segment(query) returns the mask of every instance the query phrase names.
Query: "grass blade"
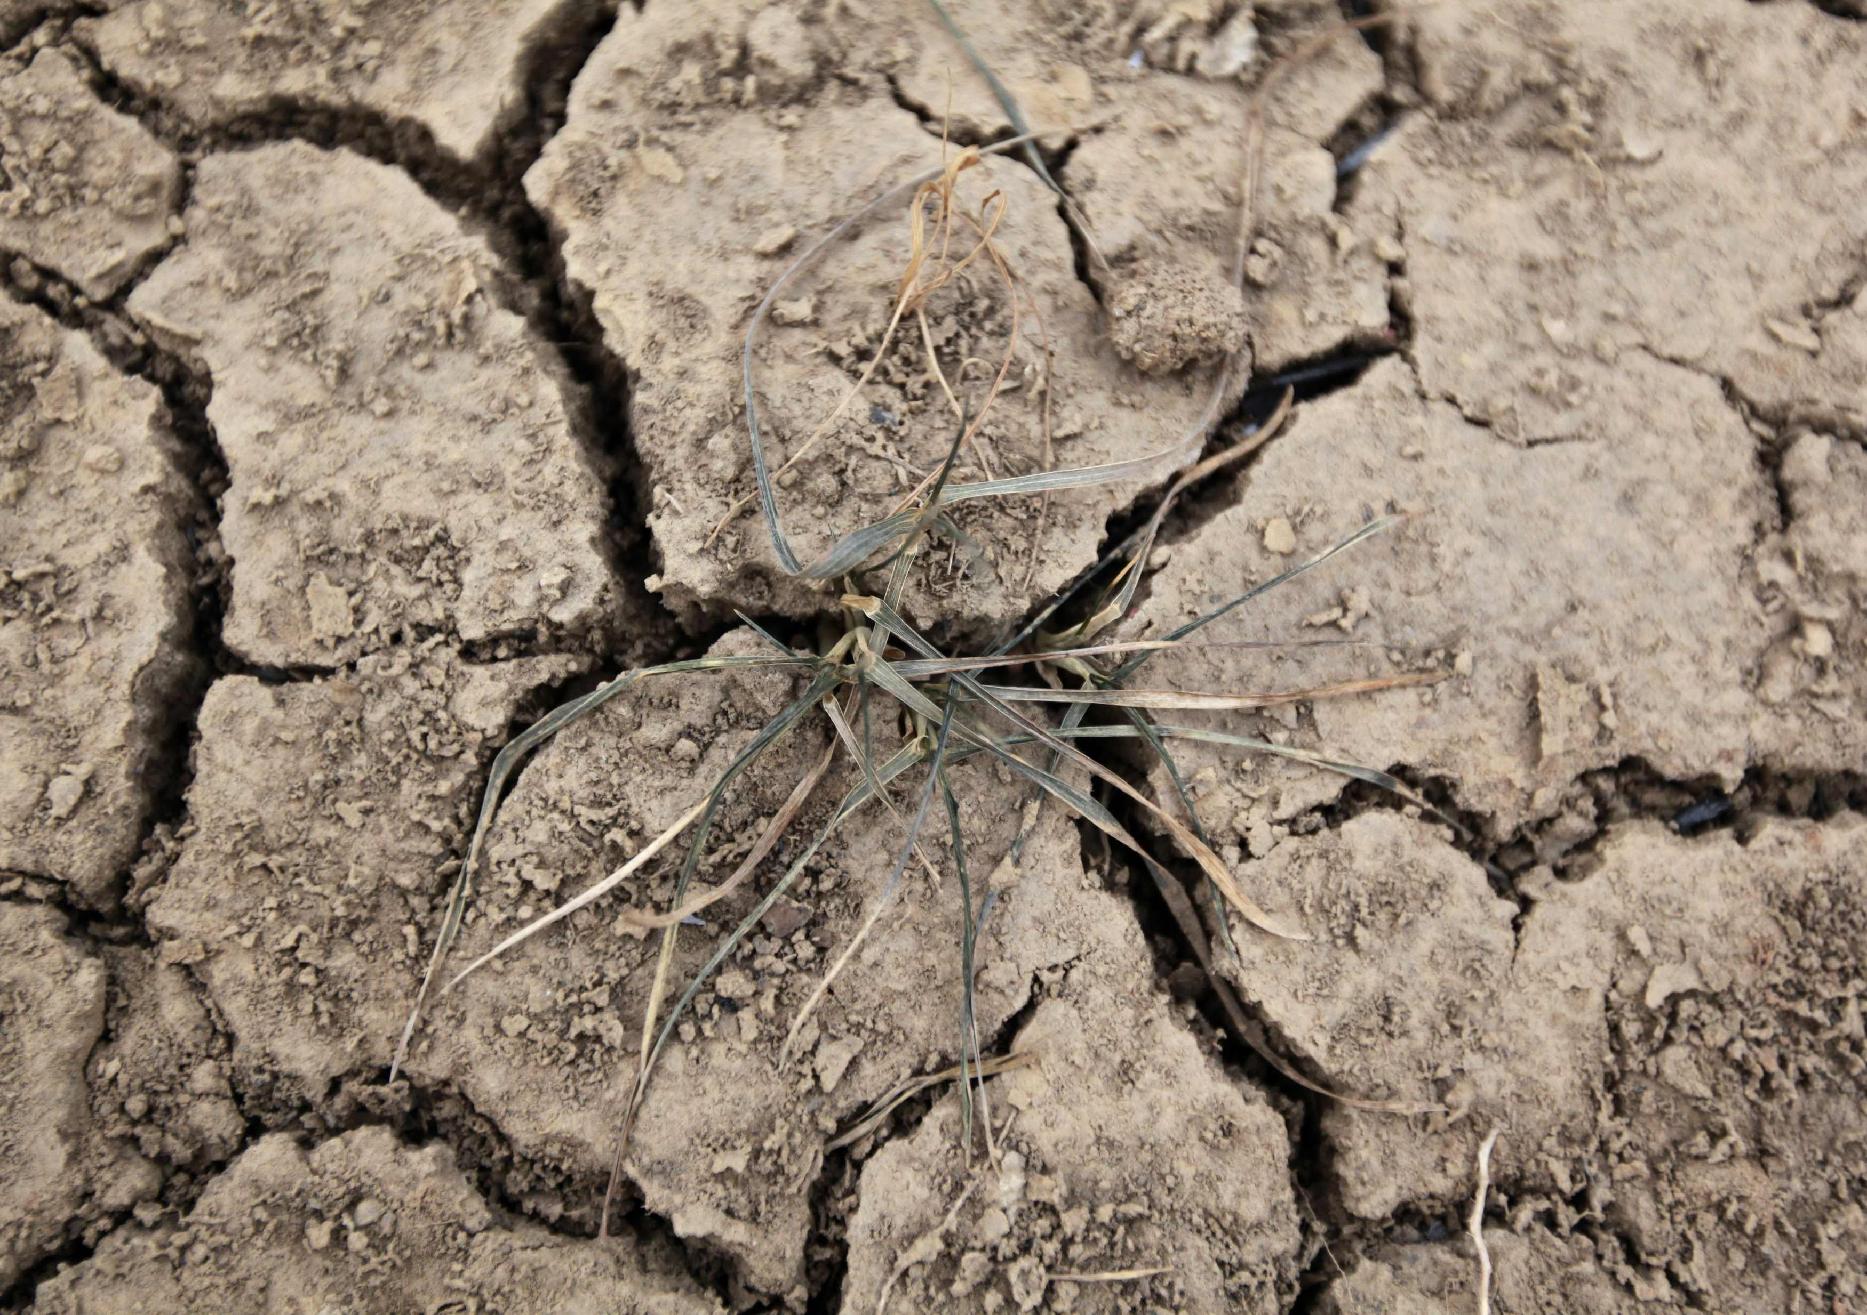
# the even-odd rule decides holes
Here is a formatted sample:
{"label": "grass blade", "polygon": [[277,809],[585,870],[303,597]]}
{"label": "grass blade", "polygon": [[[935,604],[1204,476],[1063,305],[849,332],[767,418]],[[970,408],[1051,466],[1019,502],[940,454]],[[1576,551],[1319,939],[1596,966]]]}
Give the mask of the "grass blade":
{"label": "grass blade", "polygon": [[1252,710],[1386,690],[1435,684],[1447,678],[1442,672],[1420,672],[1348,681],[1289,691],[1233,694],[1163,689],[1130,689],[1121,687],[1074,689],[995,685],[982,686],[1007,702],[1031,702],[1167,710],[1198,711]]}

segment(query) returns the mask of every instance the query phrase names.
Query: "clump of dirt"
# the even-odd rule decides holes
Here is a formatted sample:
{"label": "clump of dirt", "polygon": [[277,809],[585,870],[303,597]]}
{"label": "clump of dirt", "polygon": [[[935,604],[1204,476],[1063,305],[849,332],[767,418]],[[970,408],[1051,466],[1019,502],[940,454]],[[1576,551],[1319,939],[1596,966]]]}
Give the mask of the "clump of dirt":
{"label": "clump of dirt", "polygon": [[304,1150],[283,1133],[265,1137],[212,1182],[191,1212],[179,1220],[126,1228],[109,1236],[92,1257],[42,1284],[37,1309],[51,1315],[107,1310],[332,1310],[394,1315],[411,1310],[528,1309],[632,1315],[711,1315],[722,1307],[698,1289],[664,1248],[624,1240],[578,1241],[554,1236],[535,1224],[509,1221],[474,1193],[444,1147],[404,1148],[388,1130],[370,1126]]}
{"label": "clump of dirt", "polygon": [[601,482],[578,436],[584,398],[506,300],[511,285],[488,249],[400,172],[352,154],[293,143],[210,157],[198,167],[186,221],[190,236],[130,297],[130,307],[165,346],[203,366],[213,385],[207,413],[228,463],[221,536],[231,559],[231,594],[223,639],[242,658],[270,666],[335,665],[408,637],[443,631],[471,644],[519,634],[535,640],[590,631],[617,599],[602,547],[606,515]]}
{"label": "clump of dirt", "polygon": [[1145,374],[1169,373],[1238,352],[1248,362],[1247,319],[1242,292],[1231,283],[1213,277],[1202,281],[1189,271],[1177,269],[1138,276],[1117,285],[1108,298],[1111,338],[1118,352]]}
{"label": "clump of dirt", "polygon": [[61,49],[42,49],[22,69],[0,61],[0,156],[6,160],[0,190],[0,244],[71,280],[90,298],[100,301],[114,294],[150,255],[173,240],[181,188],[179,161],[135,120],[107,108],[93,96],[76,60]]}
{"label": "clump of dirt", "polygon": [[153,386],[115,374],[85,336],[64,330],[39,312],[0,297],[0,515],[7,525],[0,552],[0,716],[0,869],[57,879],[93,908],[111,903],[137,850],[154,789],[151,769],[161,754],[197,658],[189,650],[193,564],[183,530],[196,504],[179,471],[165,407]]}

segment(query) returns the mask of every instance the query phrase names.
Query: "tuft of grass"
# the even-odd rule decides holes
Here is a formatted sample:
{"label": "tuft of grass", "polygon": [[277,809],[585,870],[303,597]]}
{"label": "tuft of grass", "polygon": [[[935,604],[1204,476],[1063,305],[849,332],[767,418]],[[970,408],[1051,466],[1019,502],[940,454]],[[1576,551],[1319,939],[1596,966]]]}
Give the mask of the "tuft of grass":
{"label": "tuft of grass", "polygon": [[[1109,641],[1100,637],[1130,614],[1145,564],[1170,510],[1185,491],[1242,463],[1289,420],[1291,395],[1255,433],[1200,459],[1240,362],[1225,360],[1200,418],[1169,447],[1136,459],[1060,470],[1050,466],[1048,337],[1045,333],[1041,468],[1020,475],[994,475],[974,444],[1007,379],[1027,316],[1042,329],[1042,313],[997,240],[1009,202],[998,190],[968,205],[962,184],[986,154],[1032,146],[1016,105],[967,44],[1020,134],[990,148],[943,149],[942,166],[888,191],[834,226],[781,273],[750,317],[742,353],[746,423],[756,486],[714,530],[756,502],[782,570],[801,579],[841,583],[840,626],[818,652],[796,651],[754,624],[770,653],[699,658],[628,671],[552,711],[504,747],[493,763],[468,849],[445,904],[431,956],[396,1050],[391,1078],[402,1069],[427,1006],[483,967],[627,882],[686,837],[668,908],[623,910],[623,926],[662,937],[602,1215],[606,1232],[624,1158],[657,1061],[700,990],[851,815],[877,803],[896,820],[902,839],[867,919],[838,954],[788,1028],[779,1059],[788,1064],[798,1032],[895,896],[908,865],[918,863],[940,881],[930,845],[942,845],[958,877],[957,969],[963,988],[953,1067],[904,1080],[831,1144],[846,1145],[878,1127],[903,1100],[938,1083],[958,1082],[967,1155],[982,1128],[986,1155],[995,1158],[985,1079],[1030,1062],[1030,1055],[984,1055],[973,1002],[980,933],[997,896],[969,865],[952,767],[981,755],[1007,767],[1029,790],[1011,857],[1019,856],[1043,800],[1055,801],[1133,854],[1156,882],[1200,963],[1211,970],[1215,955],[1182,884],[1096,793],[1119,800],[1197,866],[1223,936],[1229,910],[1266,935],[1301,940],[1308,934],[1261,908],[1214,850],[1169,746],[1179,740],[1283,758],[1378,787],[1438,815],[1388,772],[1244,735],[1158,720],[1155,713],[1247,710],[1431,683],[1444,673],[1406,673],[1300,689],[1217,691],[1138,686],[1132,682],[1158,653],[1213,647],[1284,647],[1206,637],[1207,628],[1398,524],[1397,516],[1374,519],[1324,551],[1238,593],[1156,641]],[[516,931],[442,981],[501,796],[525,757],[556,733],[651,679],[748,669],[790,672],[803,686],[677,820],[617,869]],[[947,511],[961,501],[1018,497],[1159,477],[1178,470],[1149,519],[1075,584],[1046,601],[984,653],[947,653],[901,612],[906,584],[930,542],[963,540]],[[754,348],[771,307],[795,276],[877,211],[906,200],[906,259],[875,354],[827,417],[774,473],[768,462],[754,378]],[[812,562],[801,561],[783,530],[775,483],[829,437],[910,320],[957,424],[944,456],[883,518],[843,534]],[[693,887],[719,810],[734,782],[816,713],[829,724],[828,743],[731,873],[707,887]],[[677,993],[672,967],[683,924],[753,881],[841,759],[855,768],[841,800]],[[926,306],[974,266],[991,271],[1012,308],[1006,345],[996,362],[963,361],[949,374],[927,329]],[[1277,1053],[1222,979],[1212,975],[1233,1030],[1293,1082],[1361,1109],[1414,1113],[1438,1106],[1361,1099],[1318,1086]],[[1135,741],[1163,766],[1175,797],[1157,801],[1083,747],[1100,740]],[[1262,146],[1262,106],[1255,103],[1247,143],[1238,276],[1249,240]],[[909,731],[886,755],[875,744],[877,716]],[[1155,1270],[1055,1276],[1075,1282],[1117,1282]],[[969,449],[986,477],[968,483],[954,477]],[[928,836],[936,798],[945,824],[943,841]]]}

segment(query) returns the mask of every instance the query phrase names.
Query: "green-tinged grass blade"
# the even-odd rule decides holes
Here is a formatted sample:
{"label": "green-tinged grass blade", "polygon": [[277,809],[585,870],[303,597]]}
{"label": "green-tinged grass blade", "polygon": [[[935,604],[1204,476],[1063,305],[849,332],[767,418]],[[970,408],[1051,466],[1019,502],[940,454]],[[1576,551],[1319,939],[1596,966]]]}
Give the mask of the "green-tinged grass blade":
{"label": "green-tinged grass blade", "polygon": [[676,882],[674,900],[677,905],[684,897],[686,887],[697,865],[726,788],[800,718],[835,688],[842,680],[841,673],[834,667],[826,666],[815,674],[805,690],[760,729],[751,742],[731,762],[709,790],[708,807],[701,817]]}
{"label": "green-tinged grass blade", "polygon": [[1204,432],[1190,432],[1177,442],[1138,457],[1092,466],[1062,468],[953,485],[943,493],[942,504],[948,505],[983,499],[1031,495],[1096,487],[1142,479],[1159,474],[1180,464],[1197,451]]}
{"label": "green-tinged grass blade", "polygon": [[643,680],[657,676],[734,668],[816,664],[812,657],[774,658],[742,656],[722,656],[697,658],[624,672],[602,685],[555,708],[505,745],[493,760],[469,847],[451,887],[433,950],[392,1061],[390,1081],[394,1081],[404,1061],[422,1012],[433,990],[435,978],[457,938],[470,894],[474,871],[506,785],[522,761],[544,741]]}
{"label": "green-tinged grass blade", "polygon": [[[1139,709],[1127,708],[1123,712],[1143,741],[1161,762],[1166,771],[1176,798],[1186,813],[1195,835],[1210,846],[1211,840],[1205,829],[1196,804],[1173,756],[1149,719]],[[1221,894],[1209,877],[1202,873],[1203,891],[1211,908],[1228,956],[1236,959],[1237,951],[1223,907]]]}
{"label": "green-tinged grass blade", "polygon": [[[1152,477],[1183,464],[1203,440],[1204,427],[1196,427],[1177,442],[1140,457],[1095,466],[1058,469],[948,486],[926,501],[929,509],[975,500],[1019,496],[1102,486]],[[797,560],[777,523],[775,500],[769,497],[772,487],[761,444],[755,442],[754,472],[760,487],[759,499],[782,566],[791,575],[816,580],[835,579],[855,570],[910,533],[927,509],[899,512],[843,536],[821,557],[807,566]],[[749,400],[748,419],[753,418]]]}
{"label": "green-tinged grass blade", "polygon": [[821,557],[808,566],[800,567],[792,573],[811,580],[831,580],[857,570],[910,533],[918,517],[916,512],[900,512],[852,532],[840,539]]}
{"label": "green-tinged grass blade", "polygon": [[984,79],[1014,132],[1027,137],[1021,152],[1030,167],[1058,197],[1067,197],[1063,190],[1050,174],[1035,146],[1034,137],[1016,99],[990,66],[979,54],[940,0],[928,0],[939,20],[956,42],[976,72]]}
{"label": "green-tinged grass blade", "polygon": [[[847,720],[845,713],[831,700],[826,700],[823,705],[844,748],[859,764],[864,778],[873,794],[905,828],[907,821],[881,783],[874,765],[873,742],[866,725],[863,739],[858,741]],[[925,853],[917,848],[916,853],[930,874],[937,874],[937,870]]]}
{"label": "green-tinged grass blade", "polygon": [[989,651],[993,656],[1009,653],[1035,636],[1047,621],[1127,555],[1139,541],[1145,527],[1134,531],[1119,544],[1105,552],[1093,566],[1079,574],[1076,579],[1055,595],[1008,637],[993,646]]}
{"label": "green-tinged grass blade", "polygon": [[[1464,828],[1389,772],[1318,753],[1243,735],[1204,728],[1154,723],[1153,732],[1166,740],[1181,739],[1205,742],[1284,758],[1369,784],[1419,809],[1464,835]],[[1059,738],[1080,739],[1143,738],[1133,726],[1090,726],[1058,729],[1051,733]],[[1007,749],[1036,741],[1034,737],[1012,736],[999,740],[998,745]],[[960,750],[954,755],[956,762],[988,750],[982,746]]]}
{"label": "green-tinged grass blade", "polygon": [[[947,813],[952,852],[960,886],[962,921],[961,932],[962,1002],[959,1074],[963,1147],[971,1148],[973,1119],[972,1073],[983,1073],[976,1019],[974,963],[976,927],[972,912],[973,895],[957,800],[944,765],[938,775]],[[983,1099],[983,1079],[981,1075],[980,1095]]]}
{"label": "green-tinged grass blade", "polygon": [[[919,535],[913,535],[904,542],[900,551],[893,559],[885,596],[893,606],[899,607],[904,595],[913,564],[917,557],[921,541]],[[871,622],[871,633],[866,642],[868,647],[878,654],[885,653],[892,636],[885,626]],[[862,685],[866,691],[870,683],[865,678]]]}
{"label": "green-tinged grass blade", "polygon": [[[965,1080],[959,1065],[938,1072],[908,1079],[873,1101],[860,1118],[825,1144],[826,1153],[852,1144],[874,1131],[897,1109],[916,1094],[947,1081]],[[1036,1061],[1035,1051],[1018,1051],[985,1059],[973,1067],[973,1077],[983,1086],[983,1079],[1015,1071]]]}
{"label": "green-tinged grass blade", "polygon": [[871,758],[871,751],[857,739],[847,720],[846,713],[832,700],[826,700],[824,704],[825,711],[835,733],[847,752],[858,764],[864,780],[868,782],[873,792],[886,801],[887,796],[881,791]]}
{"label": "green-tinged grass blade", "polygon": [[740,623],[750,629],[760,638],[779,652],[794,657],[802,656],[771,634],[765,627],[741,610],[735,608],[734,615]]}
{"label": "green-tinged grass blade", "polygon": [[908,861],[916,846],[947,755],[954,719],[955,703],[949,700],[940,724],[940,730],[933,749],[927,780],[923,786],[906,839],[894,864],[877,905],[878,909],[889,901],[897,888]]}
{"label": "green-tinged grass blade", "polygon": [[[1168,639],[1182,639],[1268,592],[1317,567],[1361,542],[1398,524],[1405,517],[1390,515],[1372,520],[1322,552],[1249,589],[1170,632]],[[1109,685],[1124,681],[1149,660],[1151,654],[1141,653],[1119,666],[1108,679]]]}
{"label": "green-tinged grass blade", "polygon": [[1464,835],[1466,830],[1455,820],[1410,789],[1398,778],[1387,772],[1289,746],[1277,745],[1261,739],[1201,728],[1157,726],[1160,733],[1170,738],[1183,738],[1250,750],[1306,764],[1374,786],[1418,808]]}
{"label": "green-tinged grass blade", "polygon": [[1112,684],[1104,688],[1056,689],[1045,687],[990,685],[980,686],[1007,703],[1061,703],[1070,705],[1186,711],[1252,710],[1337,697],[1436,683],[1445,678],[1440,672],[1422,672],[1344,682],[1288,691],[1233,694],[1165,689],[1133,689]]}
{"label": "green-tinged grass blade", "polygon": [[911,680],[927,679],[963,671],[971,672],[1036,663],[1057,663],[1091,658],[1170,650],[1201,651],[1218,649],[1269,650],[1316,647],[1368,647],[1367,641],[1330,638],[1307,638],[1286,641],[1228,640],[1193,643],[1185,641],[1133,641],[1015,654],[999,651],[986,656],[936,659],[901,659],[893,662],[897,671]]}
{"label": "green-tinged grass blade", "polygon": [[1066,633],[1068,637],[1081,641],[1125,617],[1134,600],[1160,528],[1179,497],[1194,484],[1244,460],[1276,435],[1290,416],[1295,391],[1287,388],[1278,407],[1239,442],[1206,458],[1177,476],[1141,530],[1128,560],[1112,581],[1112,587],[1084,621]]}
{"label": "green-tinged grass blade", "polygon": [[[1061,738],[1070,738],[1062,732],[1073,732],[1080,728],[1088,710],[1088,704],[1076,703],[1067,708],[1059,728]],[[1013,842],[1011,853],[1014,861],[1021,861],[1024,846],[1027,839],[1027,831],[1021,827]],[[1044,761],[1046,770],[1055,770],[1059,755],[1054,751],[1050,751]],[[1035,813],[1029,820],[1031,825],[1035,826],[1036,818]],[[1040,797],[1038,806],[1041,811],[1042,802]]]}

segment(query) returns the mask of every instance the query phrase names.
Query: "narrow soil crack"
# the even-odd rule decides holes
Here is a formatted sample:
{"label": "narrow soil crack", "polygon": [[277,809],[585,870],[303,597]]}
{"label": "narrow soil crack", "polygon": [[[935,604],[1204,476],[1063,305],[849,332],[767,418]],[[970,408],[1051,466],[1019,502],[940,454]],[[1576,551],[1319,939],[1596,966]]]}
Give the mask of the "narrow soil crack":
{"label": "narrow soil crack", "polygon": [[[913,1136],[952,1087],[945,1084],[919,1093],[902,1103],[878,1129],[852,1144],[829,1151],[809,1190],[813,1221],[806,1248],[807,1315],[834,1315],[842,1309],[842,1292],[847,1270],[849,1220],[858,1205],[858,1188],[864,1164],[882,1147]],[[1037,978],[1031,978],[1026,1002],[981,1043],[981,1054],[1004,1055],[1043,1002]],[[775,1312],[783,1307],[773,1303],[770,1309]]]}
{"label": "narrow soil crack", "polygon": [[[245,1124],[239,1143],[223,1155],[200,1162],[179,1164],[167,1153],[137,1147],[136,1155],[155,1166],[160,1182],[155,1194],[126,1207],[71,1222],[70,1237],[26,1270],[0,1296],[0,1315],[32,1310],[41,1284],[91,1257],[104,1237],[133,1221],[165,1216],[180,1218],[190,1211],[211,1180],[266,1132],[263,1124],[248,1113],[235,1083],[232,1096]],[[62,884],[23,877],[20,888],[0,895],[0,901],[56,906],[67,922],[63,935],[81,942],[94,954],[107,945],[154,955],[156,947],[143,920],[118,909],[104,915],[72,903]],[[117,1039],[116,1028],[122,1017],[116,1006],[116,967],[112,965],[109,998],[102,1029],[86,1057],[84,1072],[89,1075],[94,1057]],[[232,1036],[202,984],[190,974],[215,1035],[214,1052],[223,1056],[232,1052]],[[4,874],[0,886],[12,884],[12,874]]]}
{"label": "narrow soil crack", "polygon": [[147,793],[137,862],[158,848],[157,837],[178,827],[185,816],[185,793],[191,777],[190,759],[198,714],[212,679],[241,665],[227,650],[222,638],[228,584],[226,555],[219,537],[220,505],[228,483],[227,464],[206,413],[211,385],[177,357],[158,348],[121,306],[127,287],[110,304],[91,304],[59,277],[16,257],[0,276],[3,291],[46,312],[65,327],[85,335],[117,372],[151,383],[160,392],[170,435],[169,457],[194,494],[192,512],[183,528],[192,559],[190,665],[186,686],[165,707],[159,747],[144,781]]}

